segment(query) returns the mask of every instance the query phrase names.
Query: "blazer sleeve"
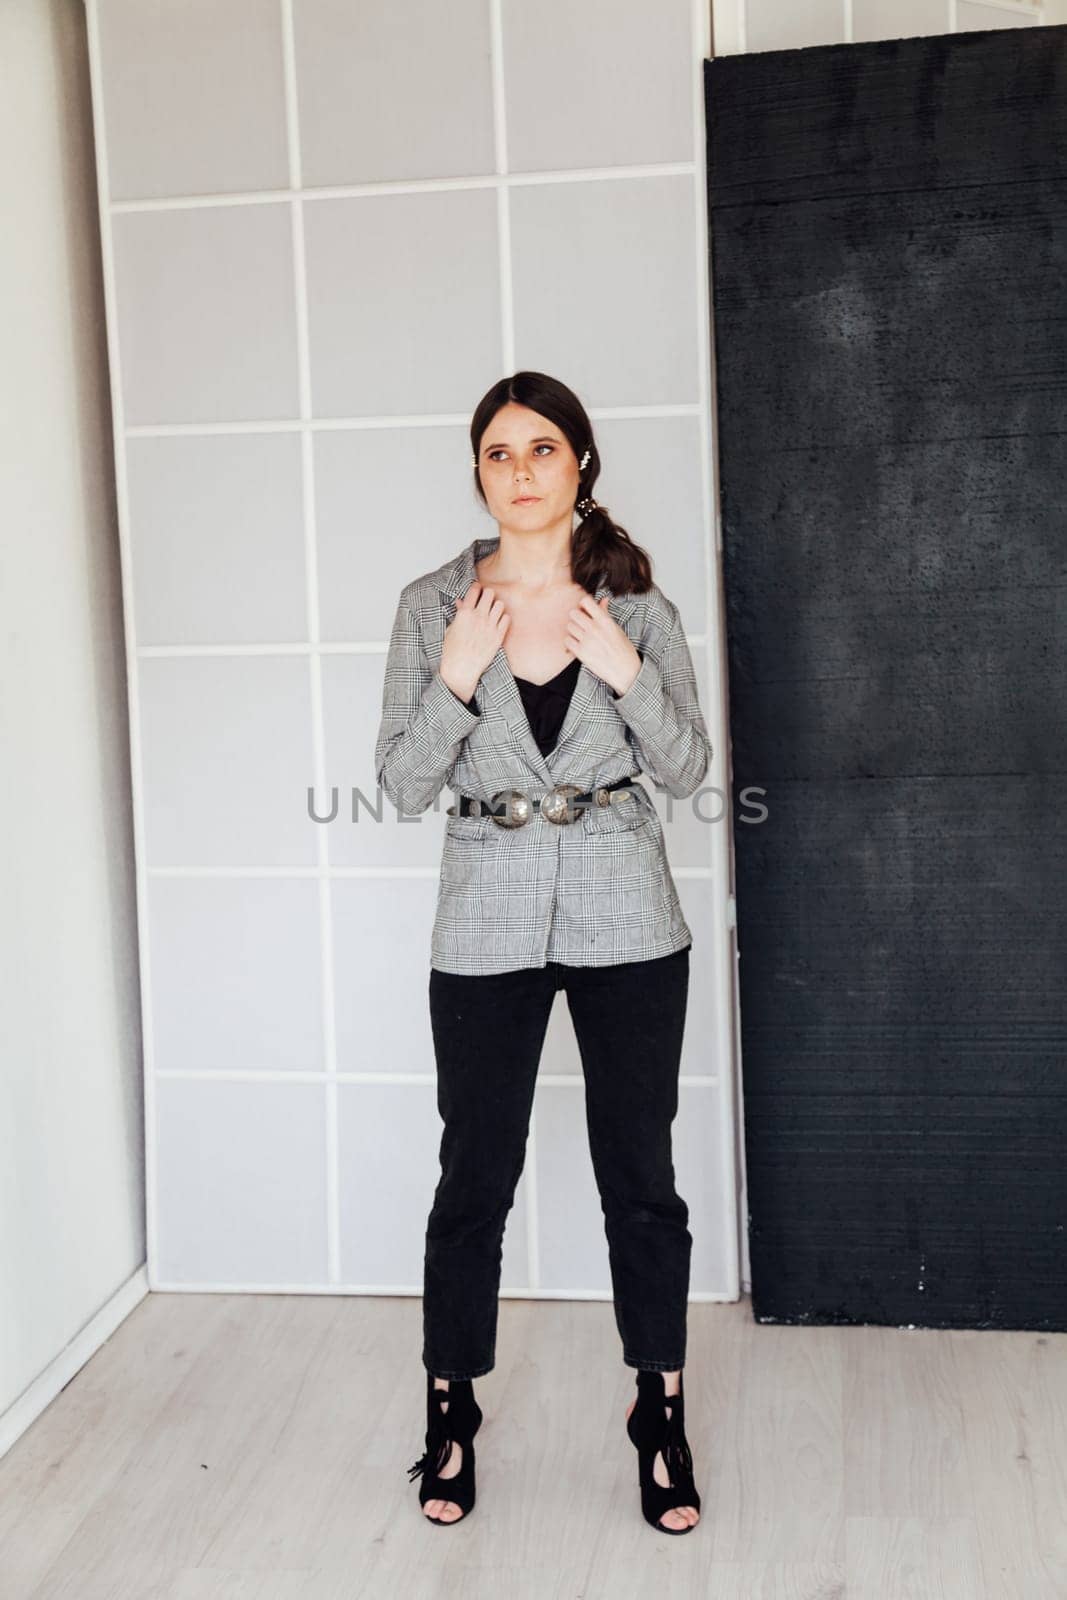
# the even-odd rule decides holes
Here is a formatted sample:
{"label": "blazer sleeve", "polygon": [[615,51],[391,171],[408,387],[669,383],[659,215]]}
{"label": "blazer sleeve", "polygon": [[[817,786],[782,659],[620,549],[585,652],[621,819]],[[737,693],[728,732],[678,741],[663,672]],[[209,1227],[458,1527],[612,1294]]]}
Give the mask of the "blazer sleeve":
{"label": "blazer sleeve", "polygon": [[643,661],[634,681],[623,695],[613,695],[613,704],[630,729],[643,769],[674,798],[688,797],[699,787],[708,769],[713,751],[700,705],[693,663],[677,606],[669,601],[669,621],[659,661],[639,649]]}
{"label": "blazer sleeve", "polygon": [[414,815],[425,811],[442,789],[466,737],[480,720],[474,697],[469,705],[456,696],[428,660],[416,617],[402,594],[395,618],[387,654],[382,696],[382,715],[374,752],[377,783],[402,814]]}

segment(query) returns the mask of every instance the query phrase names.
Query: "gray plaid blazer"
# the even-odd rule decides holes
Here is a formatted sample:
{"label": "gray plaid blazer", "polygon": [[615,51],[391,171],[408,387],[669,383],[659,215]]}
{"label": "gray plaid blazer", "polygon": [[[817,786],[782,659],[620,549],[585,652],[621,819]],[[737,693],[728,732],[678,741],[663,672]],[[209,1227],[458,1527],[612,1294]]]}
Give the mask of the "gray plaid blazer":
{"label": "gray plaid blazer", "polygon": [[[500,543],[499,536],[476,538],[458,556],[406,585],[401,592],[385,665],[381,723],[375,750],[377,782],[402,815],[427,811],[445,786],[488,802],[504,788],[535,796],[564,781],[586,790],[644,772],[675,798],[693,795],[705,777],[712,752],[678,608],[659,590],[610,598],[608,609],[643,657],[636,679],[621,697],[582,663],[557,743],[545,758],[536,743],[511,668],[501,646],[481,676],[471,709],[449,690],[438,671],[445,630],[476,575],[475,564]],[[639,785],[607,806],[589,805],[570,823],[553,823],[535,809],[526,825],[503,829],[488,816],[447,815],[430,963],[446,973],[489,974],[559,962],[581,966],[607,965],[668,955],[692,942],[666,856],[662,824],[646,789]],[[602,582],[595,598],[611,592]]]}

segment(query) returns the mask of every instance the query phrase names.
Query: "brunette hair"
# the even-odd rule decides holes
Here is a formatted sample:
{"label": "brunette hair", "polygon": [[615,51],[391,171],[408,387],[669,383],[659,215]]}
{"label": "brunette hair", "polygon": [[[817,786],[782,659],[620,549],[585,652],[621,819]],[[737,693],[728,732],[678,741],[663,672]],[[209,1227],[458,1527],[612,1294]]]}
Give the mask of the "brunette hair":
{"label": "brunette hair", "polygon": [[[541,414],[558,427],[570,443],[579,463],[588,449],[590,461],[580,475],[578,500],[591,496],[601,465],[590,419],[578,397],[562,382],[538,371],[523,370],[494,384],[477,404],[469,429],[475,462],[480,456],[480,442],[498,411],[511,401]],[[571,578],[592,594],[603,579],[614,595],[648,592],[653,578],[650,558],[600,504],[583,517],[571,536]],[[477,465],[475,465],[475,486],[480,499],[487,504]]]}

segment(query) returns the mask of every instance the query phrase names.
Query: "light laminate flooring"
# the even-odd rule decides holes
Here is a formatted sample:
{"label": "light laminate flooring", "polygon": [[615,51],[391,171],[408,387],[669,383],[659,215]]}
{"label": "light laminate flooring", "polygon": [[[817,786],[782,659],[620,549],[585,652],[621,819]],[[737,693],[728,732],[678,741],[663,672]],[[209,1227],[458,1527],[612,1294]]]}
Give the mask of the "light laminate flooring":
{"label": "light laminate flooring", "polygon": [[623,1429],[635,1374],[623,1365],[610,1303],[502,1300],[495,1370],[474,1383],[486,1417],[476,1440],[478,1501],[470,1517],[450,1528],[425,1523],[406,1470],[423,1451],[425,1379],[421,1363],[421,1301],[410,1298],[150,1294],[0,1462],[0,1600],[561,1600],[1022,1600],[1067,1600],[1067,1334],[756,1325],[749,1304],[691,1304],[685,1382],[688,1431],[704,1515],[690,1535],[659,1534],[640,1518],[636,1454]]}

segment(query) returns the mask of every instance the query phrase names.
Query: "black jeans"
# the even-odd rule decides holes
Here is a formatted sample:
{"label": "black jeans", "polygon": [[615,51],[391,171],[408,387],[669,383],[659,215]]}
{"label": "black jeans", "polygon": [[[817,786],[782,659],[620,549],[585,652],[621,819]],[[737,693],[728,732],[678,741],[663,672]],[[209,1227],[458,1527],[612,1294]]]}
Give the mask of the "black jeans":
{"label": "black jeans", "polygon": [[490,975],[461,975],[430,968],[430,1012],[437,1066],[437,1103],[444,1125],[440,1146],[440,1175],[426,1229],[423,1364],[438,1378],[477,1378],[494,1368],[503,1232],[524,1162],[538,1066],[554,994],[564,988],[581,1056],[589,1145],[603,1212],[618,1327],[625,1365],[664,1372],[684,1367],[691,1246],[687,1203],[676,1193],[670,1129],[678,1107],[678,1077],[688,993],[690,946],[664,957],[597,967],[556,964]]}

